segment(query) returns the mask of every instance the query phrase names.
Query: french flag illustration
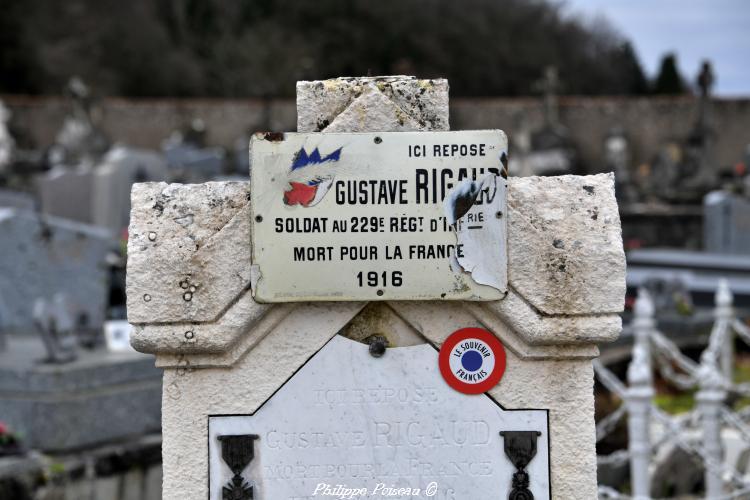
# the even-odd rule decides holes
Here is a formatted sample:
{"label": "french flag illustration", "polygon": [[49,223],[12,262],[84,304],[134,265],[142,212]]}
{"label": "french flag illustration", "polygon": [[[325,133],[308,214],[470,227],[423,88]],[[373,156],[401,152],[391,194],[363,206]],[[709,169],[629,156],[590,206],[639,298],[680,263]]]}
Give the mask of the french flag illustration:
{"label": "french flag illustration", "polygon": [[[312,207],[321,201],[330,188],[333,182],[333,175],[323,164],[340,161],[342,147],[322,157],[317,146],[309,155],[303,147],[294,156],[290,170],[289,183],[290,189],[284,192],[284,203],[290,206],[299,205],[306,207]],[[316,166],[324,166],[321,168],[313,168]]]}
{"label": "french flag illustration", "polygon": [[291,189],[284,192],[284,203],[291,206],[298,204],[307,207],[314,206],[321,201],[330,188],[333,179],[326,180],[314,180],[307,183],[289,181]]}

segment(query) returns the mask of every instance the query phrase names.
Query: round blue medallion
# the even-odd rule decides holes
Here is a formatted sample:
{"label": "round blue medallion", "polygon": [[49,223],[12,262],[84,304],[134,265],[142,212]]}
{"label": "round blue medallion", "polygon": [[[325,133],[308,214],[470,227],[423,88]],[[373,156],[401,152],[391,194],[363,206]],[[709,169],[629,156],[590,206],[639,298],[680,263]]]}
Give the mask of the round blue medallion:
{"label": "round blue medallion", "polygon": [[474,350],[469,350],[462,354],[461,363],[464,369],[470,372],[473,372],[479,369],[482,365],[483,360],[482,355],[478,352]]}

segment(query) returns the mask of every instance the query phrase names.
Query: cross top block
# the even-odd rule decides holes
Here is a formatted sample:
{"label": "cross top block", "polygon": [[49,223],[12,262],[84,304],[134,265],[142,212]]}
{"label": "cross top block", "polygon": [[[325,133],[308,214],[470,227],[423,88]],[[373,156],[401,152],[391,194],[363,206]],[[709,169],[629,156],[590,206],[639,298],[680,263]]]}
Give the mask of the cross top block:
{"label": "cross top block", "polygon": [[[194,185],[155,183],[135,184],[132,193],[132,211],[128,257],[128,320],[137,326],[131,342],[140,351],[167,354],[201,354],[224,359],[229,348],[275,309],[288,307],[257,304],[251,297],[250,182],[223,182]],[[477,314],[502,321],[512,327],[530,345],[581,345],[613,340],[620,333],[625,283],[625,266],[619,216],[614,193],[614,177],[610,173],[590,176],[508,178],[508,296],[503,300],[472,306]],[[419,80],[412,77],[366,77],[297,83],[299,130],[426,130],[448,130],[448,84],[446,80]]]}
{"label": "cross top block", "polygon": [[302,81],[297,83],[297,132],[432,131],[449,130],[448,81],[444,79],[422,80],[405,76],[383,76],[385,77],[339,78],[322,81]]}

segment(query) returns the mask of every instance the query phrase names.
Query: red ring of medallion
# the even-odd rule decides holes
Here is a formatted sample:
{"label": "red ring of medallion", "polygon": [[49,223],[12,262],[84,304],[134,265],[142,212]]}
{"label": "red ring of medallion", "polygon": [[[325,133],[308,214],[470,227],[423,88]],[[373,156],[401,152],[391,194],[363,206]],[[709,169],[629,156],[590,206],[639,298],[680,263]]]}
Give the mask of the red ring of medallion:
{"label": "red ring of medallion", "polygon": [[[439,352],[439,366],[441,374],[448,385],[457,391],[467,394],[480,394],[488,391],[500,381],[506,368],[506,353],[503,345],[495,336],[485,329],[471,327],[457,330],[446,339]],[[450,353],[457,344],[468,338],[476,338],[486,343],[494,353],[495,363],[493,371],[485,381],[475,384],[470,384],[462,381],[453,374],[450,367]]]}

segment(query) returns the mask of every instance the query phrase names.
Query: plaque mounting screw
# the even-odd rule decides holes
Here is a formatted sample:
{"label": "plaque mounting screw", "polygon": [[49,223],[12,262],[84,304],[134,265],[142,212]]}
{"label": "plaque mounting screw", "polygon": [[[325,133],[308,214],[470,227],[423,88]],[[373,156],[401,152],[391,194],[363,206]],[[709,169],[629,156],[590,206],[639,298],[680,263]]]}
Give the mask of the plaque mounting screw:
{"label": "plaque mounting screw", "polygon": [[257,215],[255,218],[255,221],[259,223],[263,221],[263,217],[261,215]]}
{"label": "plaque mounting screw", "polygon": [[498,219],[502,217],[503,213],[502,211],[498,211],[497,213],[496,211],[496,218],[498,218]]}
{"label": "plaque mounting screw", "polygon": [[379,336],[374,336],[369,339],[369,352],[373,357],[377,358],[382,357],[385,353],[388,342],[386,338],[378,335]]}
{"label": "plaque mounting screw", "polygon": [[378,136],[377,135],[374,139],[374,143],[377,144],[381,144],[382,142],[382,138]]}

